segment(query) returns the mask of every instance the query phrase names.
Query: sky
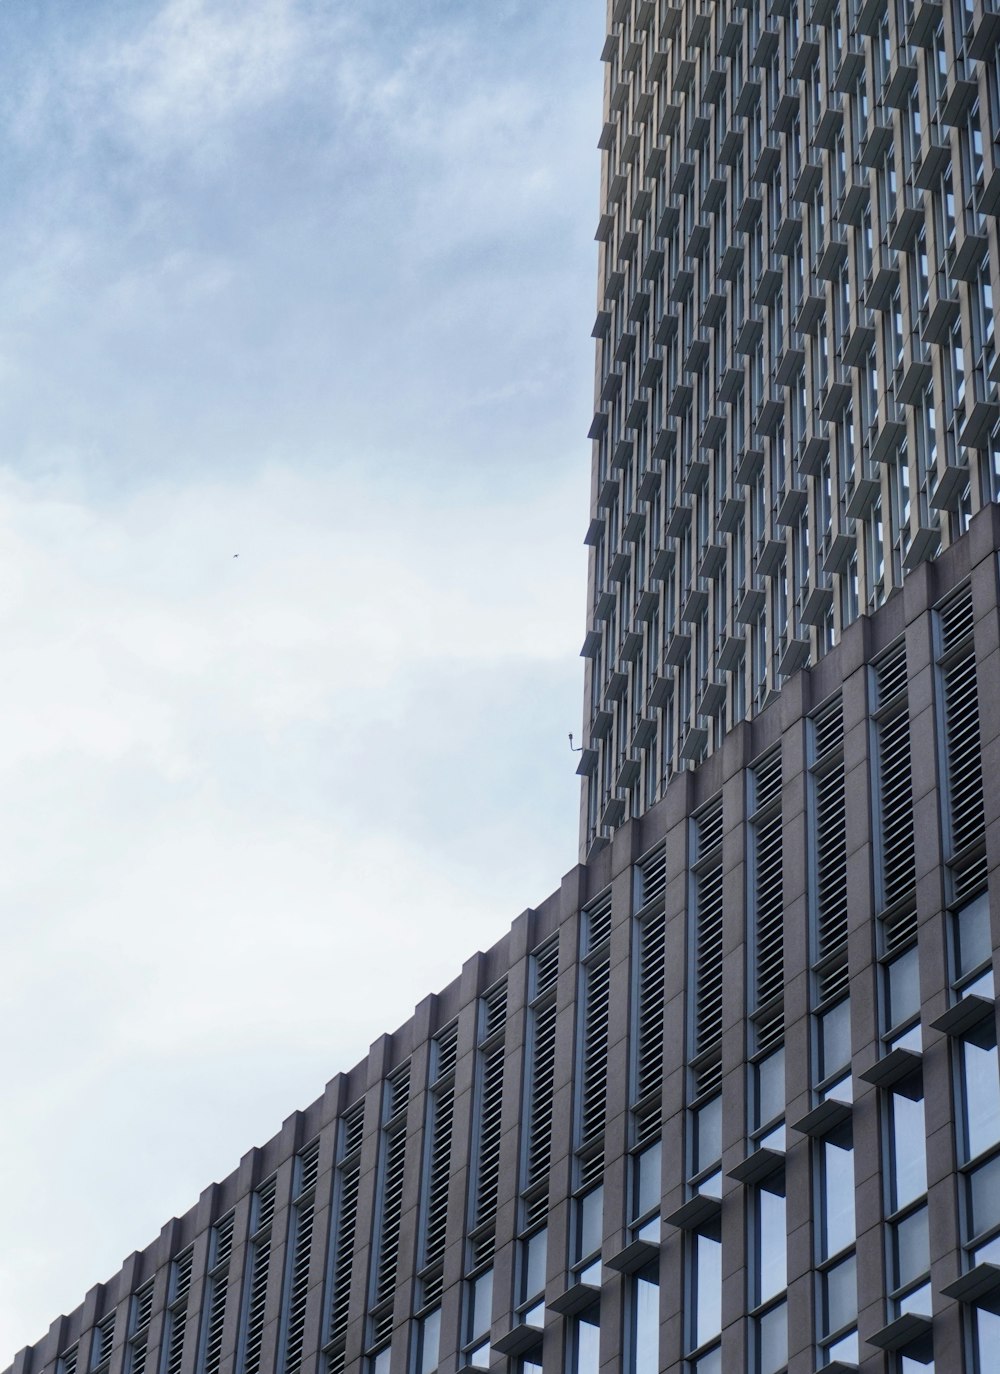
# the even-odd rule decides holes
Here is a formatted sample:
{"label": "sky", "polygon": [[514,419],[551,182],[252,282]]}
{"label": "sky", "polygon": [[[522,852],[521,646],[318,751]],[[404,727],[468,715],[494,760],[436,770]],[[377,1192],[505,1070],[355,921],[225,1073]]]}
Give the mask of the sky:
{"label": "sky", "polygon": [[567,735],[580,729],[593,353],[603,0],[1,0],[0,31],[0,902],[4,977],[0,983],[0,1173],[6,1192],[0,1248],[0,1368],[177,1216],[415,1007],[552,890],[576,860],[578,781]]}

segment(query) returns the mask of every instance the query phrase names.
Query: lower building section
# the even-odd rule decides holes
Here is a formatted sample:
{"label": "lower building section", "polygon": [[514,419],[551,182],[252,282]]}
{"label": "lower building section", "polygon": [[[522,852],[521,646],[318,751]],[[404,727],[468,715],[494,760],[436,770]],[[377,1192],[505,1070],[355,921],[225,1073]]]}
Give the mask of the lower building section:
{"label": "lower building section", "polygon": [[372,1051],[156,1239],[13,1363],[16,1374],[448,1374],[461,1370],[795,1374],[862,1369],[872,1374],[989,1374],[1000,1367],[1000,1112],[994,960],[1000,944],[1000,623],[998,600],[999,511],[989,507],[938,561],[921,565],[874,616],[860,619],[813,669],[794,676],[767,710],[733,730],[705,763],[674,778],[664,799],[563,880],[562,886]]}

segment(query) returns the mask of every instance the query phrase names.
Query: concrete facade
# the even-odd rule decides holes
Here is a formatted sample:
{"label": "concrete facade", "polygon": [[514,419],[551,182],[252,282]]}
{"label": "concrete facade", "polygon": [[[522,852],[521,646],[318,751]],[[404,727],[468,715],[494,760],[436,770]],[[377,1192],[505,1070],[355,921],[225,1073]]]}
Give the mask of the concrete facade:
{"label": "concrete facade", "polygon": [[[939,559],[922,565],[873,616],[858,618],[814,668],[798,673],[778,696],[593,857],[416,1013],[220,1183],[14,1361],[13,1374],[412,1374],[429,1370],[726,1371],[809,1374],[818,1369],[990,1371],[975,1343],[991,1338],[1000,1234],[1000,1117],[963,1129],[962,1054],[996,1074],[993,966],[1000,943],[1000,716],[998,712],[1000,507],[989,506]],[[966,789],[948,741],[968,717],[951,718],[946,638],[960,608],[963,656],[980,708],[970,751],[985,787]],[[881,822],[901,777],[914,827],[899,886],[886,886],[899,856]],[[964,954],[956,944],[958,914],[987,902],[988,916]],[[818,790],[825,767],[843,798],[838,830],[826,824]],[[851,1184],[832,1214],[822,1194],[836,1165]],[[830,1089],[831,1023],[846,1074]],[[493,1293],[476,1319],[476,1282],[491,1271]],[[896,1117],[907,1127],[905,1159],[892,1144]],[[778,895],[779,923],[763,928],[769,893]],[[816,876],[832,842],[832,880]],[[892,1271],[906,1234],[907,1272]]]}

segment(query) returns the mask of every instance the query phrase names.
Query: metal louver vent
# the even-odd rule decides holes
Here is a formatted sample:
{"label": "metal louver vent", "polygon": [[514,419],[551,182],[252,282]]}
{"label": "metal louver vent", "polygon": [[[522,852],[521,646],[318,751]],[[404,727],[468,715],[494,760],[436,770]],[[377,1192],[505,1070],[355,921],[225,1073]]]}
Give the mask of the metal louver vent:
{"label": "metal louver vent", "polygon": [[590,952],[597,948],[610,937],[612,911],[610,891],[596,903],[584,912],[586,941],[586,950]]}
{"label": "metal louver vent", "polygon": [[967,585],[951,596],[939,612],[943,655],[947,655],[964,640],[973,638],[974,618],[971,588]]}
{"label": "metal louver vent", "polygon": [[405,1129],[397,1129],[384,1135],[383,1146],[382,1197],[380,1236],[374,1300],[376,1304],[390,1298],[394,1291],[398,1260],[406,1147],[407,1139]]}
{"label": "metal louver vent", "polygon": [[945,757],[950,828],[949,858],[953,859],[984,839],[985,822],[975,650],[972,634],[972,603],[968,588],[951,600],[941,612],[942,639],[945,649],[941,669],[943,700]]}
{"label": "metal louver vent", "polygon": [[254,1238],[250,1247],[249,1273],[244,1324],[241,1368],[242,1374],[257,1374],[260,1364],[265,1319],[272,1239],[270,1230],[275,1204],[276,1180],[272,1178],[258,1188],[255,1197],[255,1223]]}
{"label": "metal louver vent", "polygon": [[193,1261],[193,1249],[189,1248],[177,1257],[174,1262],[172,1293],[172,1301],[177,1302],[187,1298],[191,1284]]}
{"label": "metal louver vent", "polygon": [[556,1006],[551,1002],[535,1011],[530,1084],[526,1185],[529,1189],[547,1175],[550,1160],[554,1067]]}
{"label": "metal louver vent", "polygon": [[648,913],[640,922],[638,942],[638,992],[635,1084],[636,1097],[640,1100],[661,1085],[662,1078],[665,959],[665,914],[661,911]]}
{"label": "metal louver vent", "polygon": [[639,910],[664,897],[666,885],[666,859],[665,846],[661,844],[653,852],[642,859],[637,866],[636,877],[635,909]]}
{"label": "metal louver vent", "polygon": [[501,1042],[481,1051],[480,1070],[478,1175],[476,1188],[475,1227],[480,1227],[495,1217],[497,1204],[500,1154],[501,1122],[504,1077],[505,1045]]}
{"label": "metal louver vent", "polygon": [[505,1026],[507,1007],[507,981],[505,977],[501,982],[485,993],[482,1000],[483,1008],[483,1025],[482,1038],[487,1039],[500,1031]]}
{"label": "metal louver vent", "polygon": [[457,1023],[440,1032],[435,1039],[435,1079],[439,1080],[445,1077],[454,1070],[457,1058],[458,1028]]}
{"label": "metal louver vent", "polygon": [[909,724],[907,712],[903,709],[877,722],[878,798],[881,849],[882,909],[891,909],[913,891],[915,872],[915,845],[913,824]]}
{"label": "metal louver vent", "polygon": [[471,1244],[472,1263],[475,1268],[484,1265],[493,1257],[495,1242],[495,1236],[493,1231],[487,1231],[475,1237]]}
{"label": "metal louver vent", "polygon": [[364,1100],[357,1103],[344,1114],[343,1120],[342,1154],[346,1157],[351,1154],[360,1147],[363,1138],[364,1124]]}
{"label": "metal louver vent", "polygon": [[918,924],[915,906],[909,906],[882,922],[884,951],[887,956],[891,956],[913,942],[917,937]]}
{"label": "metal louver vent", "polygon": [[300,1152],[298,1159],[298,1178],[297,1195],[300,1196],[315,1187],[318,1175],[319,1157],[319,1143],[317,1139]]}
{"label": "metal louver vent", "polygon": [[753,863],[752,880],[754,927],[754,979],[755,1005],[761,1008],[782,995],[784,983],[783,925],[783,873],[780,751],[775,750],[755,766],[752,772],[755,811],[751,826]]}
{"label": "metal louver vent", "polygon": [[424,1265],[434,1264],[443,1257],[445,1248],[452,1145],[455,1089],[452,1082],[436,1090],[433,1100],[429,1167],[425,1198]]}
{"label": "metal louver vent", "polygon": [[168,1333],[166,1343],[166,1354],[164,1368],[165,1374],[179,1374],[183,1358],[187,1315],[185,1306],[181,1306],[168,1314]]}
{"label": "metal louver vent", "polygon": [[78,1359],[78,1346],[74,1345],[61,1355],[58,1362],[59,1368],[59,1374],[76,1374]]}
{"label": "metal louver vent", "polygon": [[812,718],[814,755],[817,762],[821,761],[834,751],[843,748],[843,722],[842,699],[839,694],[814,713]]}
{"label": "metal louver vent", "polygon": [[306,1307],[309,1288],[309,1272],[315,1217],[315,1198],[311,1192],[299,1200],[294,1211],[289,1248],[291,1259],[289,1278],[286,1325],[283,1358],[281,1367],[285,1374],[297,1374],[302,1362],[305,1330]]}
{"label": "metal louver vent", "polygon": [[534,1195],[525,1202],[524,1215],[524,1223],[526,1228],[530,1228],[538,1224],[546,1218],[548,1210],[548,1196],[544,1191]]}
{"label": "metal louver vent", "polygon": [[608,1025],[610,982],[610,958],[606,955],[585,966],[584,989],[580,1134],[581,1144],[585,1144],[600,1135],[604,1128],[607,1070]]}
{"label": "metal louver vent", "polygon": [[701,1056],[716,1047],[721,1039],[722,1017],[723,916],[722,805],[721,797],[707,807],[695,818],[698,864],[694,877],[694,921],[695,1005],[694,1026],[695,1032],[694,1055]]}
{"label": "metal louver vent", "polygon": [[386,1081],[387,1094],[386,1101],[386,1121],[392,1121],[405,1109],[409,1098],[410,1076],[410,1064],[406,1063],[390,1075]]}
{"label": "metal louver vent", "polygon": [[535,975],[534,996],[540,995],[554,985],[558,974],[558,937],[553,937],[542,946],[534,955],[534,971]]}
{"label": "metal louver vent", "polygon": [[216,1224],[214,1231],[213,1256],[213,1267],[228,1261],[232,1248],[234,1221],[234,1214],[230,1213]]}
{"label": "metal louver vent", "polygon": [[391,1306],[376,1315],[372,1322],[372,1343],[377,1346],[390,1338],[393,1327],[393,1311]]}
{"label": "metal louver vent", "polygon": [[207,1320],[202,1369],[205,1374],[217,1374],[221,1363],[222,1344],[227,1304],[228,1282],[228,1273],[223,1270],[212,1276],[207,1309]]}
{"label": "metal louver vent", "polygon": [[93,1368],[98,1369],[105,1365],[110,1359],[114,1342],[116,1318],[116,1313],[112,1312],[96,1327],[93,1351]]}
{"label": "metal louver vent", "polygon": [[348,1323],[360,1180],[360,1160],[354,1159],[351,1163],[343,1165],[340,1170],[338,1212],[335,1236],[335,1263],[332,1291],[329,1334],[332,1341],[343,1339]]}
{"label": "metal louver vent", "polygon": [[148,1345],[148,1332],[144,1330],[133,1338],[128,1349],[126,1365],[127,1374],[143,1374],[146,1368]]}
{"label": "metal louver vent", "polygon": [[151,1279],[136,1293],[133,1299],[133,1317],[132,1324],[133,1334],[137,1334],[149,1325],[152,1312],[154,1293],[154,1283]]}
{"label": "metal louver vent", "polygon": [[875,666],[875,677],[877,692],[877,703],[879,708],[886,706],[898,695],[904,691],[907,684],[905,642],[900,641],[881,656]]}

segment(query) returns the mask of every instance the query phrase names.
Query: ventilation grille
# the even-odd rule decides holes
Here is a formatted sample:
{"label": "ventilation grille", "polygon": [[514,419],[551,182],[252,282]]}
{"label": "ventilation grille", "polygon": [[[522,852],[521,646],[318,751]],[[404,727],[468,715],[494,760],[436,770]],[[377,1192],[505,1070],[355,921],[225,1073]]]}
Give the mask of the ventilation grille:
{"label": "ventilation grille", "polygon": [[525,1201],[524,1212],[524,1224],[526,1228],[530,1228],[546,1220],[548,1208],[548,1197],[547,1192],[543,1190],[533,1195]]}
{"label": "ventilation grille", "polygon": [[534,995],[540,995],[546,991],[555,984],[558,973],[558,937],[553,937],[534,954],[534,970],[535,974]]}
{"label": "ventilation grille", "polygon": [[883,920],[882,924],[884,951],[887,956],[893,955],[916,941],[918,924],[915,907],[910,906]]}
{"label": "ventilation grille", "polygon": [[374,1300],[376,1304],[391,1298],[394,1291],[398,1260],[406,1146],[407,1137],[404,1128],[385,1134],[384,1145],[382,1203],[379,1254],[376,1276]]}
{"label": "ventilation grille", "polygon": [[782,996],[784,986],[784,899],[782,875],[782,757],[776,750],[755,767],[753,773],[755,810],[753,825],[753,884],[755,992],[758,1008]]}
{"label": "ventilation grille", "polygon": [[695,1053],[701,1055],[716,1046],[721,1036],[722,1020],[723,912],[723,871],[721,857],[695,874]]}
{"label": "ventilation grille", "polygon": [[880,720],[877,727],[879,787],[879,808],[882,880],[882,909],[891,909],[913,891],[915,872],[915,847],[913,823],[909,723],[905,710]]}
{"label": "ventilation grille", "polygon": [[471,1243],[472,1267],[478,1267],[486,1264],[493,1258],[495,1242],[494,1231],[490,1230],[477,1235]]}
{"label": "ventilation grille", "polygon": [[186,1300],[190,1289],[193,1264],[193,1249],[189,1248],[175,1259],[173,1271],[173,1282],[172,1287],[173,1295],[172,1302],[178,1302]]}
{"label": "ventilation grille", "polygon": [[211,1279],[203,1366],[204,1374],[217,1374],[221,1363],[222,1344],[227,1304],[228,1276],[220,1273]]}
{"label": "ventilation grille", "polygon": [[601,1135],[604,1129],[607,1070],[608,1026],[610,983],[610,959],[606,956],[585,967],[580,1128],[582,1146]]}
{"label": "ventilation grille", "polygon": [[219,1265],[229,1260],[232,1248],[234,1221],[234,1214],[230,1213],[227,1217],[220,1220],[214,1228],[213,1265]]}
{"label": "ventilation grille", "polygon": [[298,1162],[298,1194],[300,1195],[314,1188],[318,1177],[319,1155],[319,1142],[317,1139],[300,1152]]}
{"label": "ventilation grille", "polygon": [[364,1100],[357,1103],[344,1114],[343,1121],[343,1138],[342,1151],[344,1157],[350,1155],[361,1146],[364,1128]]}
{"label": "ventilation grille", "polygon": [[408,1062],[392,1073],[386,1081],[386,1121],[390,1122],[395,1120],[406,1108],[409,1096],[410,1078],[410,1066]]}
{"label": "ventilation grille", "polygon": [[529,1112],[526,1187],[530,1188],[546,1177],[550,1161],[555,1046],[556,1006],[551,1002],[545,1006],[535,1010]]}
{"label": "ventilation grille", "polygon": [[776,749],[753,767],[754,796],[754,810],[759,811],[772,804],[780,801],[782,780],[780,750]]}
{"label": "ventilation grille", "polygon": [[74,1345],[59,1357],[59,1374],[76,1374],[78,1359],[78,1346]]}
{"label": "ventilation grille", "polygon": [[824,961],[846,944],[848,927],[846,845],[845,779],[843,761],[841,757],[815,779],[816,861],[817,960]]}
{"label": "ventilation grille", "polygon": [[639,954],[636,1071],[636,1095],[640,1099],[661,1086],[663,1050],[663,1012],[665,968],[665,915],[660,911],[647,915],[639,924]]}
{"label": "ventilation grille", "polygon": [[722,843],[723,833],[723,810],[721,796],[705,806],[695,818],[697,858],[702,858]]}
{"label": "ventilation grille", "polygon": [[144,1374],[147,1362],[148,1340],[148,1332],[144,1329],[133,1338],[128,1350],[126,1369],[128,1374]]}
{"label": "ventilation grille", "polygon": [[116,1313],[113,1312],[101,1322],[96,1329],[93,1351],[93,1364],[95,1369],[99,1369],[107,1363],[110,1359],[114,1342],[116,1318]]}
{"label": "ventilation grille", "polygon": [[457,1057],[458,1029],[457,1022],[439,1033],[435,1040],[435,1079],[440,1080],[454,1071]]}
{"label": "ventilation grille", "polygon": [[907,684],[905,643],[901,641],[882,656],[875,666],[875,675],[878,707],[884,707],[905,690]]}
{"label": "ventilation grille", "polygon": [[610,938],[612,912],[611,895],[610,890],[602,899],[584,912],[584,923],[586,935],[586,948],[588,952],[596,949]]}
{"label": "ventilation grille", "polygon": [[507,1008],[507,982],[506,978],[484,994],[482,999],[483,1009],[483,1039],[487,1039],[501,1031],[505,1025]]}
{"label": "ventilation grille", "polygon": [[286,1305],[284,1352],[281,1368],[284,1374],[297,1374],[302,1362],[305,1330],[306,1306],[309,1288],[309,1271],[315,1221],[315,1186],[318,1174],[319,1144],[318,1139],[300,1153],[298,1161],[299,1188],[297,1202],[293,1212],[292,1227],[288,1248],[291,1258]]}
{"label": "ventilation grille", "polygon": [[267,1296],[271,1249],[271,1226],[275,1203],[276,1181],[272,1178],[262,1185],[256,1192],[256,1216],[255,1237],[251,1245],[249,1286],[247,1292],[243,1347],[242,1374],[257,1374],[260,1364]]}
{"label": "ventilation grille", "polygon": [[966,586],[951,597],[939,612],[941,633],[942,654],[947,655],[961,644],[963,640],[972,639],[974,627],[973,606],[970,586]]}
{"label": "ventilation grille", "polygon": [[636,910],[642,909],[654,902],[664,899],[666,884],[666,860],[665,845],[660,845],[657,849],[640,861],[637,867],[636,899],[635,904]]}
{"label": "ventilation grille", "polygon": [[813,742],[816,761],[820,762],[835,751],[843,748],[843,725],[842,698],[838,695],[825,704],[813,715]]}
{"label": "ventilation grille", "polygon": [[168,1313],[168,1332],[164,1368],[165,1374],[179,1374],[183,1359],[187,1317],[185,1304]]}
{"label": "ventilation grille", "polygon": [[983,840],[985,822],[979,727],[979,711],[974,646],[970,644],[945,663],[942,670],[944,705],[944,731],[950,822],[951,858]]}
{"label": "ventilation grille", "polygon": [[292,1235],[290,1243],[291,1262],[287,1303],[287,1320],[283,1366],[284,1374],[296,1374],[302,1363],[305,1329],[306,1308],[309,1289],[309,1272],[315,1217],[315,1197],[310,1195],[300,1199],[295,1209]]}
{"label": "ventilation grille", "polygon": [[335,1268],[332,1289],[330,1327],[330,1341],[344,1338],[348,1322],[360,1180],[360,1161],[356,1160],[341,1167],[340,1174],[340,1191],[335,1246]]}
{"label": "ventilation grille", "polygon": [[430,1157],[426,1196],[426,1210],[424,1240],[424,1265],[430,1265],[442,1259],[445,1247],[451,1162],[455,1092],[453,1082],[436,1090],[433,1100]]}
{"label": "ventilation grille", "polygon": [[152,1279],[138,1291],[133,1300],[133,1333],[136,1334],[148,1327],[152,1312],[154,1293],[154,1283]]}
{"label": "ventilation grille", "polygon": [[505,1048],[502,1042],[481,1052],[480,1064],[481,1082],[479,1105],[479,1149],[475,1215],[475,1224],[477,1228],[495,1218],[497,1204],[500,1154],[501,1125],[505,1056]]}
{"label": "ventilation grille", "polygon": [[392,1332],[394,1319],[392,1305],[376,1314],[372,1320],[371,1328],[372,1344],[377,1346],[389,1340]]}

